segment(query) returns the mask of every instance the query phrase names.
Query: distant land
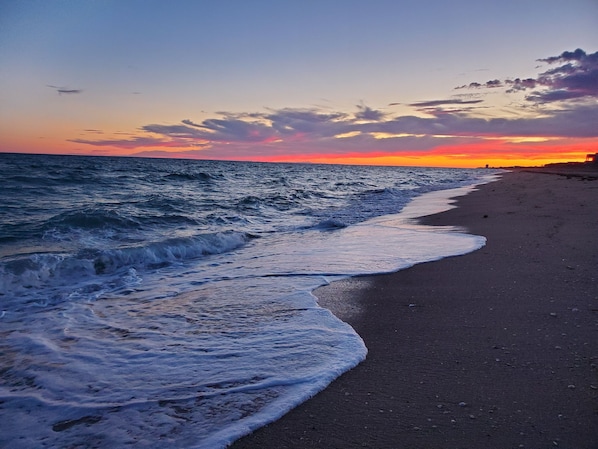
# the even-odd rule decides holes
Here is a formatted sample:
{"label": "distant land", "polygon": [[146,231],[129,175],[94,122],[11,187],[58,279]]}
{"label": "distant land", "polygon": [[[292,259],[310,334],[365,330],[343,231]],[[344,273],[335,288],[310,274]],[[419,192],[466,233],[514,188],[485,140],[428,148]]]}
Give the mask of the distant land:
{"label": "distant land", "polygon": [[588,154],[585,162],[563,162],[551,163],[536,167],[513,166],[511,167],[500,167],[509,170],[513,170],[532,171],[540,173],[557,174],[569,177],[578,177],[587,180],[594,180],[598,179],[598,153],[593,154]]}

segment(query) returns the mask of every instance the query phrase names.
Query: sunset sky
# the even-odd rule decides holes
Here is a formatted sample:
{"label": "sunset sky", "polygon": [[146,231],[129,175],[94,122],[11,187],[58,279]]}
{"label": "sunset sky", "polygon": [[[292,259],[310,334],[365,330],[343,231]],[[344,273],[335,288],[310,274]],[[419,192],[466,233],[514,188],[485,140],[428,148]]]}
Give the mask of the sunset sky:
{"label": "sunset sky", "polygon": [[558,161],[583,161],[587,153],[598,152],[598,0],[504,0],[500,1],[440,0],[194,0],[0,0],[0,152],[144,156],[242,160],[471,167],[480,166],[538,165]]}

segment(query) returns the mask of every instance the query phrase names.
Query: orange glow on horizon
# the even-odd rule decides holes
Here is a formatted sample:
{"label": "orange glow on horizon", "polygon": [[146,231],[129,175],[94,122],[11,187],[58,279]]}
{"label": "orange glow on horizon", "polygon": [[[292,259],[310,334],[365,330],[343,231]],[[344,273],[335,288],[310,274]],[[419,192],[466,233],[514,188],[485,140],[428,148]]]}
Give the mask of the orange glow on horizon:
{"label": "orange glow on horizon", "polygon": [[1,148],[0,151],[22,153],[64,154],[98,156],[114,156],[230,160],[264,162],[310,163],[359,165],[418,166],[466,168],[486,167],[537,166],[560,162],[584,162],[587,153],[595,153],[598,148],[598,139],[553,139],[546,141],[536,141],[532,138],[522,139],[521,143],[515,143],[500,138],[467,145],[446,145],[427,150],[399,151],[395,152],[381,151],[364,153],[355,151],[344,153],[299,153],[295,151],[274,155],[262,154],[244,155],[243,149],[235,153],[229,153],[226,157],[208,149],[191,153],[188,148],[173,146],[138,148],[134,150],[109,146],[89,148],[77,143],[60,141],[56,139],[30,139],[17,145]]}
{"label": "orange glow on horizon", "polygon": [[589,142],[584,140],[580,142],[543,142],[543,145],[531,144],[515,146],[492,142],[474,145],[452,146],[439,147],[433,150],[390,153],[385,152],[332,154],[286,155],[273,157],[262,157],[258,161],[267,162],[294,162],[336,164],[368,165],[419,166],[466,168],[486,167],[540,166],[552,163],[567,162],[584,162],[586,154],[596,152],[591,148],[598,148],[598,139]]}

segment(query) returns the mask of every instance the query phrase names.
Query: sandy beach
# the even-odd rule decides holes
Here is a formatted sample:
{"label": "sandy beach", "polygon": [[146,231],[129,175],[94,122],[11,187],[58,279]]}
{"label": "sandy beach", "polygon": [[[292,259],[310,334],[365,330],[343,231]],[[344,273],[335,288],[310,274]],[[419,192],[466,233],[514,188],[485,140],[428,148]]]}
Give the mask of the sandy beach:
{"label": "sandy beach", "polygon": [[525,448],[598,448],[598,183],[594,175],[557,172],[514,171],[458,200],[456,209],[422,219],[423,224],[459,226],[488,239],[486,247],[470,254],[419,265],[393,274],[354,278],[316,290],[320,303],[350,323],[363,338],[369,351],[366,361],[337,379],[326,389],[275,422],[232,444],[233,448]]}

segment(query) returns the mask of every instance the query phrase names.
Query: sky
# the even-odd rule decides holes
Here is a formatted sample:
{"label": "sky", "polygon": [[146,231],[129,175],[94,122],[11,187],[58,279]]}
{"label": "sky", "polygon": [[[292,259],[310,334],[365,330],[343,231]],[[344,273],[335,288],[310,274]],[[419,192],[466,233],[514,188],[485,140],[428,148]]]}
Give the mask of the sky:
{"label": "sky", "polygon": [[588,153],[598,152],[598,0],[451,0],[219,0],[0,0],[0,152],[133,156],[262,161],[458,167],[534,165],[563,161],[583,161]]}

